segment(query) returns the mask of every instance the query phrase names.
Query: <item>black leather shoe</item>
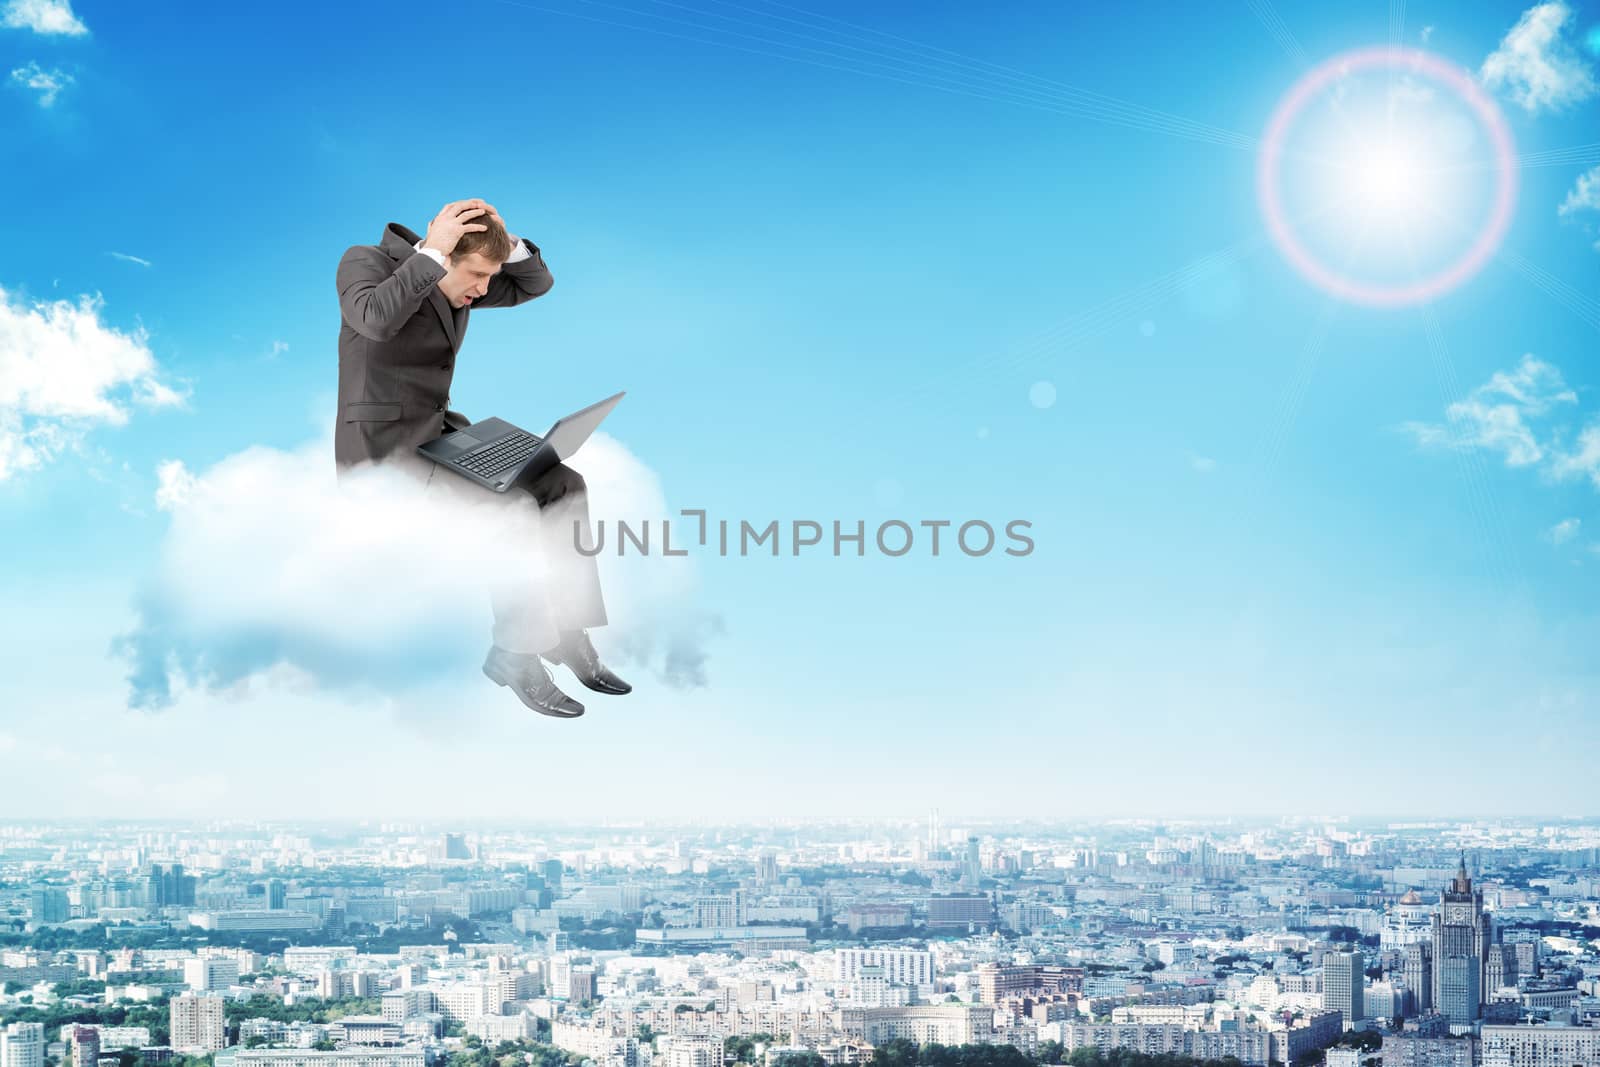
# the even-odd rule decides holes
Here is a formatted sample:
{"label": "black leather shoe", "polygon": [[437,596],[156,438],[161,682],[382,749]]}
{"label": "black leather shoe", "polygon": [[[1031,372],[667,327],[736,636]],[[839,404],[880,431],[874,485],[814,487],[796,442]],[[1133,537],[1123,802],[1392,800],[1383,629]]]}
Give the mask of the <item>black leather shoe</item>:
{"label": "black leather shoe", "polygon": [[584,686],[594,691],[610,695],[621,695],[631,692],[631,686],[603,665],[586,632],[585,630],[563,635],[562,642],[554,649],[543,655],[552,662],[567,666]]}
{"label": "black leather shoe", "polygon": [[538,654],[519,655],[494,646],[490,651],[483,665],[484,674],[499,685],[511,687],[524,704],[540,714],[561,718],[574,718],[584,714],[584,706],[558,689]]}

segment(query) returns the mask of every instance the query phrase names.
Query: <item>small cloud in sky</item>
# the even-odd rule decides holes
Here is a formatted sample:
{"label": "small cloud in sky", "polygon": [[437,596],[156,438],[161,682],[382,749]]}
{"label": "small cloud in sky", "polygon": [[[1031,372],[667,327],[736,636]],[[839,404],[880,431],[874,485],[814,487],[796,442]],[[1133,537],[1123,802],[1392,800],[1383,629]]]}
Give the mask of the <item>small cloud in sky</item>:
{"label": "small cloud in sky", "polygon": [[1507,466],[1519,467],[1533,465],[1545,458],[1547,451],[1530,423],[1533,418],[1546,414],[1554,405],[1576,404],[1578,396],[1566,384],[1559,369],[1527,353],[1513,370],[1495,372],[1487,383],[1478,387],[1465,399],[1448,405],[1445,424],[1409,423],[1403,427],[1425,446],[1475,447],[1502,454]]}
{"label": "small cloud in sky", "polygon": [[148,268],[152,266],[151,261],[138,256],[110,250],[107,254],[119,260],[136,264]]}
{"label": "small cloud in sky", "polygon": [[43,465],[75,445],[96,425],[125,425],[133,408],[154,409],[181,405],[185,395],[165,380],[142,329],[124,333],[102,322],[100,297],[81,296],[76,304],[63,300],[29,303],[0,289],[0,482]]}
{"label": "small cloud in sky", "polygon": [[1570,479],[1581,478],[1589,481],[1596,489],[1600,489],[1600,419],[1591,422],[1581,430],[1573,447],[1557,456],[1552,466],[1554,475],[1560,479]]}
{"label": "small cloud in sky", "polygon": [[13,69],[10,74],[10,84],[39,93],[38,101],[41,107],[48,108],[53,105],[59,93],[74,82],[73,77],[59,69],[44,70],[37,62],[31,62],[25,66]]}
{"label": "small cloud in sky", "polygon": [[1500,91],[1530,113],[1561,108],[1580,102],[1595,94],[1597,86],[1593,70],[1569,38],[1569,29],[1575,21],[1572,10],[1562,0],[1554,0],[1528,8],[1483,64],[1479,75],[1486,86]]}
{"label": "small cloud in sky", "polygon": [[1571,517],[1562,520],[1553,525],[1546,533],[1546,537],[1552,544],[1561,545],[1571,541],[1579,533],[1581,525],[1581,518]]}
{"label": "small cloud in sky", "polygon": [[[135,604],[136,623],[114,646],[129,668],[129,707],[158,711],[188,691],[229,692],[276,671],[290,671],[307,688],[323,692],[401,695],[427,685],[483,682],[478,668],[491,640],[491,589],[510,580],[521,590],[570,577],[572,527],[552,528],[525,493],[500,495],[443,482],[428,489],[393,469],[367,468],[336,480],[331,437],[288,451],[255,445],[196,472],[176,459],[159,465],[156,503],[168,520],[158,559]],[[692,561],[682,557],[614,553],[618,518],[637,531],[646,518],[656,526],[668,515],[655,475],[612,438],[597,434],[574,463],[588,483],[592,522],[606,521],[605,551],[598,556],[610,625],[594,632],[596,644],[614,665],[637,663],[667,686],[705,686],[708,644],[721,622],[694,607]]]}
{"label": "small cloud in sky", "polygon": [[1194,471],[1203,474],[1209,474],[1215,471],[1217,464],[1213,458],[1196,454],[1191,452],[1189,456],[1189,464]]}
{"label": "small cloud in sky", "polygon": [[1419,34],[1420,42],[1426,45],[1430,40],[1435,28],[1432,24],[1423,26]]}
{"label": "small cloud in sky", "polygon": [[275,358],[288,351],[290,346],[287,342],[274,339],[271,344],[271,348],[269,354],[269,358]]}
{"label": "small cloud in sky", "polygon": [[[1445,423],[1410,422],[1401,426],[1422,446],[1483,450],[1501,455],[1507,467],[1534,468],[1551,481],[1587,480],[1600,491],[1600,415],[1579,413],[1577,393],[1567,385],[1559,369],[1527,353],[1512,370],[1495,372],[1486,383],[1475,388],[1467,398],[1447,406]],[[1571,412],[1575,418],[1561,419],[1561,412]]]}
{"label": "small cloud in sky", "polygon": [[[1586,218],[1592,214],[1600,213],[1600,165],[1577,177],[1574,185],[1558,209],[1558,216],[1565,219]],[[1596,241],[1596,248],[1600,250],[1600,241]]]}
{"label": "small cloud in sky", "polygon": [[0,24],[6,28],[25,29],[44,35],[59,36],[81,36],[88,33],[88,28],[72,10],[70,0],[7,0],[0,12]]}

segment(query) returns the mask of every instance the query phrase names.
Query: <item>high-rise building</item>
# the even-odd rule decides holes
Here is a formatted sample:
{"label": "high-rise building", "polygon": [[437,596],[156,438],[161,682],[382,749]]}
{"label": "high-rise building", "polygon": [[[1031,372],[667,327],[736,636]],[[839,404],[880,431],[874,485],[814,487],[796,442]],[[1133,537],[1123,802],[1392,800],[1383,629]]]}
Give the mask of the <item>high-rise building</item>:
{"label": "high-rise building", "polygon": [[934,965],[932,952],[925,950],[902,948],[883,948],[871,949],[843,948],[835,951],[835,980],[842,985],[850,983],[858,977],[863,967],[874,966],[882,968],[884,979],[892,985],[902,985],[920,989],[931,989],[934,981]]}
{"label": "high-rise building", "polygon": [[1405,945],[1403,960],[1403,977],[1409,1000],[1404,1013],[1413,1017],[1425,1014],[1433,1010],[1433,963],[1431,942],[1419,941]]}
{"label": "high-rise building", "polygon": [[954,894],[946,896],[932,896],[928,902],[928,925],[930,929],[964,928],[973,925],[988,926],[995,922],[994,902],[985,894]]}
{"label": "high-rise building", "polygon": [[963,857],[962,866],[962,881],[966,886],[975,887],[979,884],[982,875],[979,838],[975,836],[968,836],[966,844],[966,850]]}
{"label": "high-rise building", "polygon": [[[1486,960],[1491,942],[1491,918],[1484,908],[1482,891],[1474,889],[1467,873],[1463,854],[1456,877],[1441,895],[1433,916],[1431,944],[1434,973],[1432,999],[1434,1008],[1450,1017],[1452,1025],[1465,1025],[1479,1018],[1485,992]],[[1452,1000],[1447,1006],[1444,993],[1448,972]],[[1468,962],[1451,962],[1463,959]]]}
{"label": "high-rise building", "polygon": [[761,854],[757,867],[757,877],[760,882],[766,884],[776,883],[778,879],[778,869],[776,855],[769,851]]}
{"label": "high-rise building", "polygon": [[1479,983],[1482,962],[1475,957],[1464,955],[1452,955],[1436,961],[1437,1010],[1447,1018],[1453,1032],[1470,1026],[1478,1016],[1481,994]]}
{"label": "high-rise building", "polygon": [[45,1039],[43,1023],[22,1022],[7,1025],[0,1032],[0,1067],[43,1067],[45,1055]]}
{"label": "high-rise building", "polygon": [[1505,987],[1516,987],[1519,975],[1517,954],[1514,945],[1497,943],[1489,945],[1485,968],[1485,987],[1482,998],[1486,1002],[1492,999],[1495,991]]}
{"label": "high-rise building", "polygon": [[1348,1028],[1364,1017],[1364,961],[1361,953],[1337,951],[1324,954],[1323,962],[1322,995],[1324,1010],[1340,1011],[1344,1025]]}
{"label": "high-rise building", "polygon": [[704,928],[723,928],[741,925],[741,895],[736,889],[732,894],[726,895],[698,897],[695,901],[696,926]]}
{"label": "high-rise building", "polygon": [[173,1048],[182,1052],[198,1051],[203,1052],[220,1051],[226,1043],[223,997],[207,994],[181,994],[170,1000],[170,1042]]}
{"label": "high-rise building", "polygon": [[193,876],[185,874],[182,864],[174,863],[164,868],[159,865],[152,865],[147,876],[147,903],[153,907],[191,907],[195,904],[197,879]]}
{"label": "high-rise building", "polygon": [[98,1029],[91,1026],[74,1026],[71,1033],[71,1058],[73,1067],[97,1067],[100,1051],[100,1037]]}
{"label": "high-rise building", "polygon": [[53,924],[66,922],[70,917],[70,902],[67,890],[53,887],[40,887],[29,892],[30,915],[34,924]]}
{"label": "high-rise building", "polygon": [[274,879],[267,882],[266,893],[268,908],[272,910],[283,910],[286,905],[286,886],[284,882],[278,879]]}
{"label": "high-rise building", "polygon": [[575,965],[570,968],[568,987],[568,1000],[576,1005],[596,1000],[597,978],[594,965]]}
{"label": "high-rise building", "polygon": [[226,989],[239,981],[239,962],[236,958],[224,957],[201,957],[194,959],[186,960],[183,965],[185,984],[194,992],[207,992]]}

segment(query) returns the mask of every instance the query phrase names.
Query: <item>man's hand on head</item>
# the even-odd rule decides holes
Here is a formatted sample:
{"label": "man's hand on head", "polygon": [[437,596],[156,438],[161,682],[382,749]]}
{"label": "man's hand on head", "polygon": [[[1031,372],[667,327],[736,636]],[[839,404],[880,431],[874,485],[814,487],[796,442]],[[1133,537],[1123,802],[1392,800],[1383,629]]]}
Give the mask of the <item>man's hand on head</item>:
{"label": "man's hand on head", "polygon": [[481,199],[475,198],[447,203],[429,224],[423,243],[424,247],[433,249],[445,256],[451,255],[464,233],[487,230],[489,226],[472,220],[487,214],[498,219],[489,205]]}

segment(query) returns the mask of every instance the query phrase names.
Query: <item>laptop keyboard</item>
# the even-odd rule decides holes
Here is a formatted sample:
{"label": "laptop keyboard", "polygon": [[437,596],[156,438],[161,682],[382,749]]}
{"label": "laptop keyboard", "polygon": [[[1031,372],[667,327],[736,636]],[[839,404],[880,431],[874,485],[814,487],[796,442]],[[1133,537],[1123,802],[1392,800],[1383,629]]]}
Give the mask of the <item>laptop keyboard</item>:
{"label": "laptop keyboard", "polygon": [[539,439],[523,431],[516,431],[504,437],[466,453],[454,460],[459,467],[485,478],[491,478],[519,464],[534,452],[540,443]]}

